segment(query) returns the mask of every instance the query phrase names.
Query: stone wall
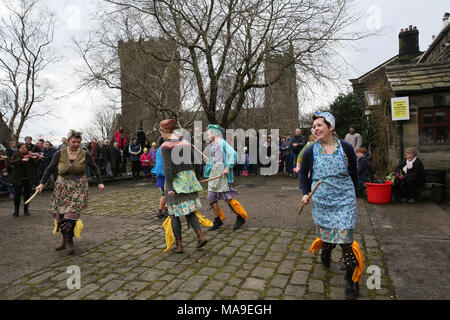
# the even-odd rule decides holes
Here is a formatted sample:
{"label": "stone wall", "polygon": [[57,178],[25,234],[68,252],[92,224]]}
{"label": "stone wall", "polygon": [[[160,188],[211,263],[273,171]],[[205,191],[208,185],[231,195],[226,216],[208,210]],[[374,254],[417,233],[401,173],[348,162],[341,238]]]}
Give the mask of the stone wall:
{"label": "stone wall", "polygon": [[152,131],[155,124],[160,122],[164,118],[162,114],[156,114],[156,108],[166,108],[174,110],[180,110],[180,75],[179,66],[176,61],[178,54],[176,47],[172,41],[161,39],[154,39],[145,41],[129,42],[119,41],[118,50],[120,60],[121,74],[121,80],[122,116],[119,124],[124,126],[130,138],[135,135],[141,125],[146,133]]}
{"label": "stone wall", "polygon": [[280,136],[286,132],[292,133],[295,129],[299,127],[299,113],[298,90],[296,82],[296,70],[294,64],[282,70],[283,66],[289,63],[289,59],[293,59],[292,47],[290,51],[283,55],[272,55],[267,57],[265,63],[265,78],[266,82],[271,82],[281,73],[281,78],[276,82],[265,89],[264,107],[261,111],[262,120],[268,127],[281,129]]}

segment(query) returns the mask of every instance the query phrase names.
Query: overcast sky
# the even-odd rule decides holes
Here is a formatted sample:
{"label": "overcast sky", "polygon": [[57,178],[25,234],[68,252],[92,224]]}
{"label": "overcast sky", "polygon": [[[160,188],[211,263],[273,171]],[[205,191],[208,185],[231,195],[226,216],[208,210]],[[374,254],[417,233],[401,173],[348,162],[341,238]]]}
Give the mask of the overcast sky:
{"label": "overcast sky", "polygon": [[[300,112],[307,111],[318,106],[329,104],[340,91],[350,90],[350,83],[348,79],[358,77],[394,56],[398,53],[398,34],[400,29],[410,25],[417,26],[419,33],[419,44],[422,51],[426,50],[432,41],[432,35],[437,35],[444,26],[442,19],[443,14],[450,11],[450,0],[373,0],[371,1],[355,1],[358,10],[364,13],[364,17],[359,24],[354,26],[357,30],[376,32],[375,36],[359,41],[350,49],[343,50],[342,54],[352,67],[343,66],[348,76],[342,80],[341,89],[333,88],[300,106]],[[105,92],[95,91],[85,91],[70,95],[66,95],[76,88],[79,79],[74,69],[84,66],[73,49],[71,38],[81,38],[89,29],[91,22],[89,18],[95,9],[91,0],[41,0],[56,14],[57,22],[55,30],[55,50],[62,60],[47,70],[43,76],[51,81],[57,96],[65,95],[64,99],[55,100],[51,103],[58,118],[35,119],[26,124],[22,135],[42,136],[59,140],[59,137],[65,136],[70,128],[82,128],[92,117],[92,111],[95,107],[106,103]],[[0,15],[5,13],[0,2]]]}

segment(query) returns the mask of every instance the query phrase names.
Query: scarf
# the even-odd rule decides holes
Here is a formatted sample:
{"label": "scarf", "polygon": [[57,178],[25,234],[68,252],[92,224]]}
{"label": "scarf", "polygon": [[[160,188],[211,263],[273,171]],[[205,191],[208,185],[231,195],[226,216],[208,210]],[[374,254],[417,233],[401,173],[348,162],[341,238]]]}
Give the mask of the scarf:
{"label": "scarf", "polygon": [[414,157],[411,161],[407,160],[406,159],[406,164],[403,168],[403,172],[406,174],[408,169],[412,169],[414,163],[417,158],[418,157]]}

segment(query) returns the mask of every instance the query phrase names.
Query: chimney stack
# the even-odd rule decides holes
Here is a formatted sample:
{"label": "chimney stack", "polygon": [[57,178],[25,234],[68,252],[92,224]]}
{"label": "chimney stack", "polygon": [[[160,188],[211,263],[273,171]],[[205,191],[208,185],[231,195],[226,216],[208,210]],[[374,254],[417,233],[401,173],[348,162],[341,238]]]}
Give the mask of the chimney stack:
{"label": "chimney stack", "polygon": [[399,40],[399,58],[400,62],[407,63],[413,58],[417,56],[420,52],[419,45],[419,32],[416,26],[409,25],[411,26],[404,28],[400,30],[399,36],[398,34]]}

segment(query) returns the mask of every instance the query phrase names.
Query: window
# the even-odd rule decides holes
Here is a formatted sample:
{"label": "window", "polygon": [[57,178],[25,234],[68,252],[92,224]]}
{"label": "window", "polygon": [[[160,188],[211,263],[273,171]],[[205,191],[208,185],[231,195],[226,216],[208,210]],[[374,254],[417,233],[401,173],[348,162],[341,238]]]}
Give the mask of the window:
{"label": "window", "polygon": [[449,138],[450,118],[450,108],[425,108],[423,109],[419,109],[419,140],[421,145],[446,145],[450,144]]}
{"label": "window", "polygon": [[366,99],[366,103],[367,101],[368,106],[374,106],[381,105],[381,100],[375,93],[375,92],[370,91],[366,91],[364,92]]}

